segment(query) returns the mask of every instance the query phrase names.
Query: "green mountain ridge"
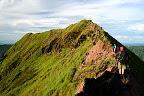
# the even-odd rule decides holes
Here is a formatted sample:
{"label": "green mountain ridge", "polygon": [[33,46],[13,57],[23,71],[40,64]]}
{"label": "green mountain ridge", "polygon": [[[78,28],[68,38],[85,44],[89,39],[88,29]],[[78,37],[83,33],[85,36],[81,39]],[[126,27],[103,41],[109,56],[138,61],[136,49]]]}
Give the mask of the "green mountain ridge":
{"label": "green mountain ridge", "polygon": [[[115,64],[116,62],[115,58],[112,53],[112,44],[116,44],[120,46],[122,45],[116,40],[112,37],[99,26],[90,20],[83,20],[79,22],[71,25],[64,29],[59,29],[51,30],[46,32],[33,34],[34,33],[29,33],[25,35],[22,39],[15,43],[6,53],[0,65],[0,95],[5,96],[73,96],[77,90],[77,86],[87,78],[96,78],[97,76],[96,74],[105,70],[104,67],[109,68]],[[143,77],[144,70],[142,70],[144,67],[144,63],[134,54],[127,49],[130,55],[131,59],[129,63],[133,76],[140,87],[136,86],[134,89],[140,88],[137,90],[139,94],[143,94],[144,75]],[[92,50],[94,50],[96,53],[101,52],[101,55],[93,55]],[[89,53],[93,56],[86,55]],[[87,59],[88,56],[91,58]],[[93,62],[96,61],[96,64]]]}

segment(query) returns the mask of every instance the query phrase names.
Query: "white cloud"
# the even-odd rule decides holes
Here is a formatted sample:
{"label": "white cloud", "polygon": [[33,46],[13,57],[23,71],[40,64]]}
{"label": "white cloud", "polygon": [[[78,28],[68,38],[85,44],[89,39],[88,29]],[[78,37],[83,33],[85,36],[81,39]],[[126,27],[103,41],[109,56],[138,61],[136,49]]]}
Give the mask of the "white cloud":
{"label": "white cloud", "polygon": [[115,38],[120,39],[126,39],[124,40],[129,39],[130,39],[130,37],[125,35],[118,35],[114,36]]}
{"label": "white cloud", "polygon": [[64,22],[68,19],[64,18],[48,18],[38,19],[34,19],[30,18],[32,19],[19,19],[14,21],[13,24],[14,26],[18,26],[22,24],[23,25],[36,26],[38,25],[43,26],[51,26],[57,24],[61,23],[59,22]]}
{"label": "white cloud", "polygon": [[117,36],[113,36],[118,39],[133,40],[138,39],[143,39],[144,37],[144,36],[141,36],[137,35],[139,36],[134,36],[122,35],[115,35]]}
{"label": "white cloud", "polygon": [[135,31],[135,33],[144,33],[144,24],[131,24],[133,25],[129,25],[128,30],[133,31]]}
{"label": "white cloud", "polygon": [[1,0],[0,3],[0,8],[7,7],[13,4],[14,2],[14,0]]}
{"label": "white cloud", "polygon": [[[142,10],[139,8],[134,6],[134,7],[127,6],[123,6],[123,4],[136,4],[142,0],[124,0],[126,1],[120,0],[100,0],[102,1],[91,3],[80,4],[76,2],[73,2],[75,3],[65,5],[65,6],[53,14],[50,15],[53,16],[68,16],[66,17],[73,16],[82,16],[82,17],[87,19],[91,19],[99,23],[104,23],[102,22],[107,23],[105,22],[109,23],[113,22],[118,23],[122,21],[125,21],[138,20],[143,18],[144,20],[144,16],[142,16],[141,13]],[[142,18],[137,18],[138,15],[141,15],[141,17]]]}
{"label": "white cloud", "polygon": [[1,0],[0,5],[1,11],[5,10],[3,11],[8,11],[23,12],[28,12],[33,10],[34,11],[33,9],[35,9],[35,10],[39,8],[40,8],[39,1],[40,0]]}

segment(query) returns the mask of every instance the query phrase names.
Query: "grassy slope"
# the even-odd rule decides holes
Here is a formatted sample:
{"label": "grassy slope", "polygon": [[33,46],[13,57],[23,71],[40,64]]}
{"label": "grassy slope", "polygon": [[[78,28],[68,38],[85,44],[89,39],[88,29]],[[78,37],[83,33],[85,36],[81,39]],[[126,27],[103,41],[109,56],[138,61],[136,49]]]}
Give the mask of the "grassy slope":
{"label": "grassy slope", "polygon": [[128,46],[127,48],[129,49],[133,52],[140,58],[142,58],[140,59],[144,61],[144,46]]}
{"label": "grassy slope", "polygon": [[[86,52],[92,45],[91,40],[86,40],[77,48],[73,48],[73,44],[71,43],[65,42],[67,43],[63,46],[66,48],[62,48],[61,53],[57,52],[56,48],[53,48],[53,51],[49,53],[42,53],[42,48],[45,48],[45,46],[49,46],[50,42],[56,38],[60,37],[65,38],[65,34],[66,35],[71,32],[81,32],[82,35],[85,27],[89,22],[85,21],[81,21],[78,25],[76,24],[69,27],[64,30],[51,30],[51,32],[46,32],[39,34],[32,34],[30,33],[26,35],[19,41],[7,52],[5,60],[2,63],[0,67],[0,77],[2,77],[2,80],[0,81],[1,87],[0,86],[1,94],[6,95],[15,95],[26,96],[37,95],[42,96],[40,95],[47,96],[55,96],[56,94],[62,96],[69,96],[73,94],[75,90],[75,83],[77,83],[73,81],[73,77],[77,67],[82,61]],[[72,40],[77,40],[78,36],[77,38]],[[60,42],[58,43],[62,43],[64,42]],[[77,41],[72,41],[75,42]],[[1,91],[4,90],[3,92]]]}

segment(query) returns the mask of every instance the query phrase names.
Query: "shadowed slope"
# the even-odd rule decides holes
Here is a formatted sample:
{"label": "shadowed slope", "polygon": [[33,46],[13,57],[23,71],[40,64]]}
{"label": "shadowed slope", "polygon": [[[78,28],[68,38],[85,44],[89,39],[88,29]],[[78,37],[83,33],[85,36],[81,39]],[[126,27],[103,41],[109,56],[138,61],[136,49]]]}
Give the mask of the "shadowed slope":
{"label": "shadowed slope", "polygon": [[76,95],[79,96],[96,96],[94,95],[99,96],[107,96],[105,95],[110,96],[129,96],[130,94],[129,92],[130,90],[127,84],[124,84],[121,80],[120,75],[118,73],[114,73],[108,71],[104,72],[102,76],[98,77],[97,79],[93,78],[86,78],[85,81],[83,92],[82,92]]}

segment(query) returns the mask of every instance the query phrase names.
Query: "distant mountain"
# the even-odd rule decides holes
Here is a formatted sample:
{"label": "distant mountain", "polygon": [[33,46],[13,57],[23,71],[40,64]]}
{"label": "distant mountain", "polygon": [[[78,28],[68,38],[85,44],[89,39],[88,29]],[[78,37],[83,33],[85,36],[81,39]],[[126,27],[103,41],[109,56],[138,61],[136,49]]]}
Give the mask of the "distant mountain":
{"label": "distant mountain", "polygon": [[126,43],[123,45],[128,46],[144,46],[144,43]]}
{"label": "distant mountain", "polygon": [[0,45],[6,44],[5,41],[0,40]]}
{"label": "distant mountain", "polygon": [[3,45],[3,43],[0,43],[0,45]]}
{"label": "distant mountain", "polygon": [[12,45],[0,45],[0,61],[2,59],[5,53]]}
{"label": "distant mountain", "polygon": [[140,59],[144,61],[144,46],[128,46],[128,49],[135,53],[139,58],[142,58]]}
{"label": "distant mountain", "polygon": [[112,37],[99,26],[90,20],[83,20],[79,22],[71,25],[66,28],[62,29],[58,29],[52,30],[46,32],[33,34],[31,33],[26,34],[23,38],[15,43],[6,53],[3,57],[3,60],[0,65],[0,95],[5,96],[72,96],[76,95],[103,96],[120,96],[118,95],[125,96],[129,95],[120,95],[126,92],[132,94],[131,96],[144,96],[144,63],[132,52],[125,48],[128,54],[130,59],[128,63],[129,67],[127,72],[128,80],[121,81],[122,76],[118,72],[116,65],[117,61],[115,57],[116,53],[113,52],[112,44],[116,44],[118,46],[124,46]]}
{"label": "distant mountain", "polygon": [[0,45],[12,45],[14,41],[15,43],[15,41],[4,40],[0,40]]}

